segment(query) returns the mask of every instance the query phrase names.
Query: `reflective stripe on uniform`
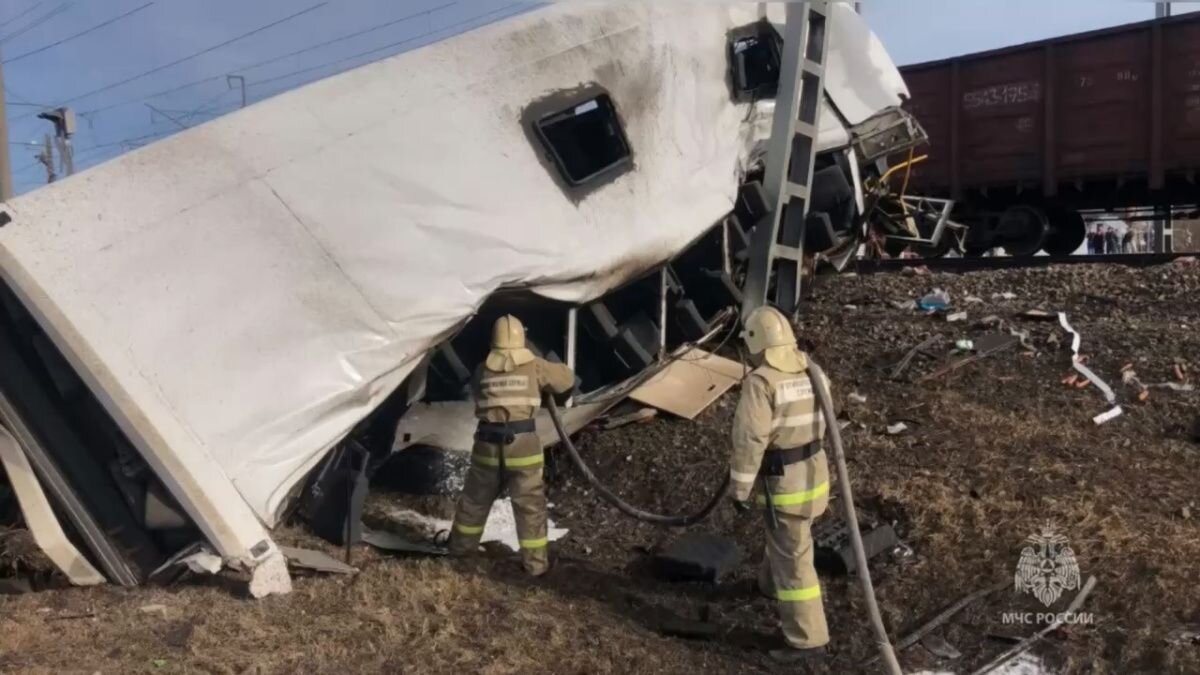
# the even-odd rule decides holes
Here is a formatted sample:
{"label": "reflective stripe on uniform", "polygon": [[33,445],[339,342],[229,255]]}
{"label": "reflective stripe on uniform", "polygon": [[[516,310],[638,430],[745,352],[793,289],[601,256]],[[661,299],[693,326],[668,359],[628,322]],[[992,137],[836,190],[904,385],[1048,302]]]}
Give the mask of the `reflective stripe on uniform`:
{"label": "reflective stripe on uniform", "polygon": [[543,538],[531,539],[523,539],[519,540],[520,547],[524,549],[536,549],[545,548],[548,544],[548,537],[541,537]]}
{"label": "reflective stripe on uniform", "polygon": [[753,483],[757,478],[757,473],[744,473],[731,469],[730,474],[733,481],[744,483]]}
{"label": "reflective stripe on uniform", "polygon": [[802,602],[817,599],[821,597],[821,589],[819,585],[796,589],[777,589],[776,596],[779,601],[788,602]]}
{"label": "reflective stripe on uniform", "polygon": [[[544,454],[540,454],[518,457],[504,458],[504,466],[508,468],[519,468],[539,465],[544,463]],[[473,454],[472,457],[473,462],[484,466],[495,467],[500,467],[500,459],[497,457],[493,457],[485,455]]]}
{"label": "reflective stripe on uniform", "polygon": [[529,377],[524,375],[513,375],[508,376],[489,378],[483,378],[480,383],[482,389],[488,394],[492,392],[515,391],[521,391],[529,388]]}
{"label": "reflective stripe on uniform", "polygon": [[462,534],[470,536],[481,534],[484,530],[484,526],[470,526],[459,523],[454,523],[454,529]]}
{"label": "reflective stripe on uniform", "polygon": [[807,377],[788,380],[777,383],[775,387],[775,401],[776,405],[798,402],[811,399],[813,395],[813,389],[811,381]]}
{"label": "reflective stripe on uniform", "polygon": [[819,414],[815,412],[804,414],[777,418],[772,421],[772,428],[776,429],[788,427],[801,427],[810,425],[819,419]]}
{"label": "reflective stripe on uniform", "polygon": [[[827,495],[829,490],[829,483],[825,482],[809,490],[799,492],[787,493],[779,493],[772,495],[772,504],[775,506],[794,506],[804,504],[823,496]],[[757,503],[765,505],[766,501],[764,495],[758,495],[756,499]]]}
{"label": "reflective stripe on uniform", "polygon": [[478,401],[477,408],[482,409],[501,407],[525,406],[534,407],[539,407],[541,403],[540,399],[535,397],[507,397],[495,398],[487,397]]}

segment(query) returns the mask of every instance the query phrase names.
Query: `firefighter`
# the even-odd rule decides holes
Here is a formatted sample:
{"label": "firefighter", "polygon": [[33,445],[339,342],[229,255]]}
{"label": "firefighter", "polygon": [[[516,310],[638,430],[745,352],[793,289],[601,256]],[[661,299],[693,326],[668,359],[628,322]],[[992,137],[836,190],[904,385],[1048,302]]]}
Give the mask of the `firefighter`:
{"label": "firefighter", "polygon": [[755,501],[765,509],[767,524],[765,554],[758,581],[759,591],[776,601],[786,647],[770,651],[773,659],[786,663],[819,659],[829,639],[820,586],[813,562],[812,521],[826,510],[829,490],[829,469],[822,446],[825,424],[808,375],[806,355],[800,351],[788,319],[775,308],[765,307],[753,311],[746,320],[743,337],[755,368],[743,382],[732,430],[731,480],[735,505],[739,510],[749,509],[752,492],[758,487]]}
{"label": "firefighter", "polygon": [[574,390],[575,376],[570,368],[538,358],[525,346],[524,327],[517,318],[508,314],[494,323],[490,353],[477,369],[471,383],[478,422],[471,463],[457,507],[448,547],[452,555],[465,555],[476,551],[493,502],[505,488],[511,498],[525,572],[540,577],[549,570],[546,501],[543,478],[543,450],[535,429],[534,417],[541,404],[542,392],[565,395]]}

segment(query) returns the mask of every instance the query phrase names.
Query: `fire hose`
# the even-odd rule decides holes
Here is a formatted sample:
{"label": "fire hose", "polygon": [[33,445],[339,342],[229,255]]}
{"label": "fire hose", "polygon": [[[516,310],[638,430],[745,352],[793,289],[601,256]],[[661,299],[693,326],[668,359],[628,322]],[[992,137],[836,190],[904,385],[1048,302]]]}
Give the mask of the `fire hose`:
{"label": "fire hose", "polygon": [[560,414],[553,397],[546,396],[547,408],[553,424],[572,462],[589,483],[605,501],[623,513],[638,520],[653,524],[672,527],[684,527],[703,521],[715,510],[727,492],[730,479],[727,473],[720,487],[702,509],[694,514],[680,515],[666,515],[653,513],[634,506],[625,501],[600,481],[583,459],[571,440],[562,422]]}
{"label": "fire hose", "polygon": [[[867,558],[858,524],[840,430],[822,369],[809,358],[807,370],[832,440],[832,452],[838,477],[838,481],[861,587],[867,601],[867,609],[880,656],[890,675],[903,674],[882,620],[869,571]],[[727,492],[730,480],[728,472],[720,487],[701,510],[693,514],[681,515],[666,515],[653,513],[631,505],[602,483],[579,454],[564,426],[555,401],[549,395],[546,399],[548,413],[567,453],[578,470],[605,501],[630,517],[652,524],[679,527],[695,524],[707,518],[717,507]]]}

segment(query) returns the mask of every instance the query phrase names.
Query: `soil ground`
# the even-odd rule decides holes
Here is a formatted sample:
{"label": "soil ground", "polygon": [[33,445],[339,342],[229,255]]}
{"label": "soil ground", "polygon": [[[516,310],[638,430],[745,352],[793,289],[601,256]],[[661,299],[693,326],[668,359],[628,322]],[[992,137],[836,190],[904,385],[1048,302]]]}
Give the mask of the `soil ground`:
{"label": "soil ground", "polygon": [[[1200,644],[1173,644],[1170,631],[1200,622],[1200,446],[1190,435],[1200,408],[1200,392],[1153,388],[1144,402],[1120,375],[1127,363],[1146,384],[1200,379],[1200,265],[1177,264],[1140,270],[1086,265],[1025,271],[824,277],[804,309],[802,339],[833,380],[857,504],[893,524],[912,553],[896,550],[873,560],[872,573],[886,624],[893,636],[904,636],[959,597],[1012,578],[1025,540],[1049,521],[1069,541],[1084,579],[1095,575],[1098,584],[1084,607],[1095,622],[1056,630],[1035,651],[1053,673],[1200,673]],[[0,598],[0,672],[208,672],[775,673],[764,652],[778,640],[771,602],[754,594],[748,584],[761,557],[761,520],[724,506],[700,529],[734,536],[747,556],[733,578],[719,585],[659,583],[649,572],[649,554],[678,533],[632,522],[596,500],[565,460],[552,455],[549,495],[555,522],[571,531],[557,546],[558,566],[546,579],[526,580],[512,554],[493,553],[470,561],[392,557],[362,547],[354,552],[358,575],[298,577],[293,595],[255,602],[241,598],[232,579],[192,579],[164,588],[61,588]],[[701,506],[727,469],[728,429],[737,396],[736,389],[692,422],[665,418],[606,432],[586,430],[577,444],[599,474],[633,502],[656,511],[685,512]],[[1004,624],[1005,612],[1047,612],[1038,601],[1009,587],[971,606],[934,632],[964,654],[946,662],[918,644],[901,654],[906,671],[969,672],[1041,626]],[[834,639],[824,673],[874,672],[862,663],[875,652],[854,578],[825,576],[826,609]],[[1056,322],[1015,316],[1033,308],[1066,312],[1092,368],[1115,389],[1125,414],[1099,426],[1091,418],[1108,408],[1097,388],[1064,385],[1070,370],[1069,336]],[[1009,330],[1028,331],[1028,342],[920,383],[914,380],[951,361],[953,341]],[[938,287],[969,319],[955,322],[895,306]],[[719,627],[714,640],[689,640],[662,635],[664,618],[704,619]],[[376,493],[373,513],[400,504],[448,517],[451,498],[414,498]],[[895,379],[890,366],[929,335],[940,339]],[[277,534],[281,544],[321,545],[294,525]],[[0,549],[23,551],[21,532],[0,533]],[[1067,589],[1051,611],[1062,611],[1077,591]],[[892,436],[885,427],[903,420],[908,429]],[[987,316],[1001,317],[1006,326],[978,324]]]}

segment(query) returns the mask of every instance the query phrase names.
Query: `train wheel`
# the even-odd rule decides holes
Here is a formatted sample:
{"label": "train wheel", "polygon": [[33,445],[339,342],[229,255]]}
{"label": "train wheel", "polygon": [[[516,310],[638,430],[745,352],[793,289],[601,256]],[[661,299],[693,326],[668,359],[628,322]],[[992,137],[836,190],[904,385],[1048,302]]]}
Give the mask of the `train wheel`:
{"label": "train wheel", "polygon": [[1059,210],[1049,213],[1049,230],[1043,245],[1045,252],[1050,255],[1069,255],[1077,251],[1083,243],[1086,236],[1086,225],[1084,219],[1078,212],[1071,210]]}
{"label": "train wheel", "polygon": [[1048,233],[1049,223],[1045,214],[1041,209],[1026,205],[1009,207],[1001,216],[997,228],[998,238],[1007,252],[1011,255],[1017,257],[1031,256],[1041,249]]}

